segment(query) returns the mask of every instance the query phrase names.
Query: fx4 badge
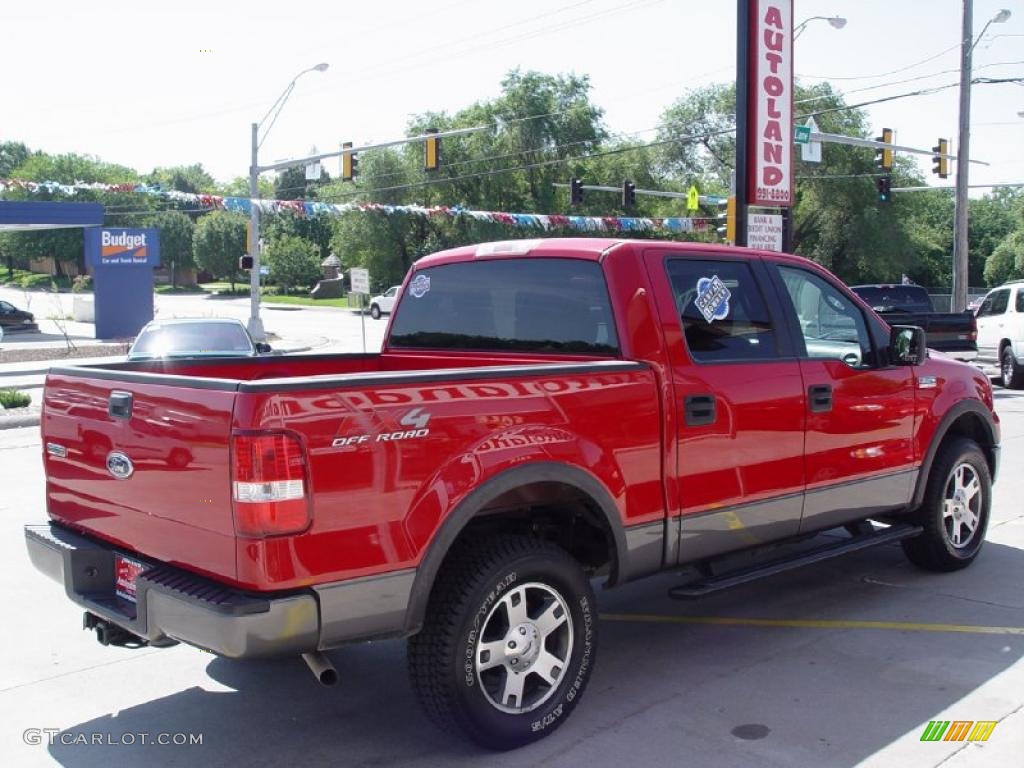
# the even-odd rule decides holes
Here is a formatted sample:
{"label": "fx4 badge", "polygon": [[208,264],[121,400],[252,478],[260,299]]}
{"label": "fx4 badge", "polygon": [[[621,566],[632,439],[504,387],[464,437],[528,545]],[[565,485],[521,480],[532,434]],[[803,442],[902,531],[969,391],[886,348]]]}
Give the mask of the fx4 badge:
{"label": "fx4 badge", "polygon": [[428,426],[431,416],[429,412],[422,408],[418,407],[407,412],[399,419],[398,424],[409,429],[387,432],[382,432],[372,436],[368,434],[358,434],[335,438],[332,443],[332,447],[344,447],[362,444],[371,442],[394,442],[425,437],[429,434]]}

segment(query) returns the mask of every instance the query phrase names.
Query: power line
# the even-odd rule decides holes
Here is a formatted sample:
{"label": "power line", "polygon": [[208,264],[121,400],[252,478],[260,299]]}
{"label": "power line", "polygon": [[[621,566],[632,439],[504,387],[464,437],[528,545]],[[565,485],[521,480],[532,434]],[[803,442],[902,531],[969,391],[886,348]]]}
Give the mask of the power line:
{"label": "power line", "polygon": [[871,75],[853,76],[832,76],[797,74],[801,77],[831,81],[836,80],[844,81],[853,80],[874,79],[900,73],[912,69],[936,59],[960,47],[960,42],[931,56],[909,65],[889,71]]}
{"label": "power line", "polygon": [[[405,190],[445,183],[450,183],[523,170],[591,159],[672,144],[699,141],[716,136],[729,134],[736,130],[732,128],[647,143],[640,145],[617,148],[600,152],[554,159],[513,167],[494,169],[466,175],[426,180],[388,187],[364,189],[322,199],[326,201],[352,198],[360,195]],[[802,119],[834,112],[854,109],[904,98],[926,95],[953,87],[958,87],[959,83],[888,96],[851,105],[825,109],[798,115],[793,119]],[[977,78],[971,81],[975,84],[991,84],[1023,81],[1024,78]]]}
{"label": "power line", "polygon": [[[954,68],[933,73],[871,86],[848,90],[841,92],[844,96],[849,94],[881,89],[893,86],[927,79],[941,75],[960,72],[958,68]],[[979,70],[994,67],[1016,65],[1024,64],[1024,60],[1014,61],[997,62],[973,68]],[[798,100],[793,103],[805,103],[830,98],[831,95],[827,94]]]}

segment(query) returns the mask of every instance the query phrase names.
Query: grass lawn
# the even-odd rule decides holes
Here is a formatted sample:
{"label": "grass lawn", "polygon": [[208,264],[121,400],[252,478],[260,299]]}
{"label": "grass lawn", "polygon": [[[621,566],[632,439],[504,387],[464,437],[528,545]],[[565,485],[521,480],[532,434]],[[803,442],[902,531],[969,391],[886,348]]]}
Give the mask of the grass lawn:
{"label": "grass lawn", "polygon": [[356,308],[350,305],[348,298],[326,299],[313,299],[306,296],[296,296],[264,295],[261,300],[266,303],[313,306],[324,307]]}
{"label": "grass lawn", "polygon": [[33,273],[26,270],[14,269],[12,276],[6,268],[0,268],[0,283],[9,287],[33,291],[52,291],[55,284],[58,292],[67,292],[71,290],[72,279],[64,276],[58,277],[53,277],[49,275]]}
{"label": "grass lawn", "polygon": [[185,285],[173,286],[169,284],[156,285],[154,289],[156,294],[204,294],[207,292],[203,286],[193,285]]}

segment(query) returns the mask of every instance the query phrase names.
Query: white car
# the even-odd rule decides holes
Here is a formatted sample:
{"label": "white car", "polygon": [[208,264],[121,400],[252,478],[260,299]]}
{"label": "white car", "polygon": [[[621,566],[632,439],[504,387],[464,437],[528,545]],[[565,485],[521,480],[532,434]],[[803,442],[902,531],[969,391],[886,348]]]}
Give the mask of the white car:
{"label": "white car", "polygon": [[397,299],[400,286],[392,286],[382,294],[374,297],[370,300],[370,314],[375,319],[379,319],[382,314],[388,314],[392,312],[395,303]]}
{"label": "white car", "polygon": [[1015,389],[1024,388],[1024,279],[1007,283],[992,290],[987,294],[976,312],[978,356],[977,363],[990,374],[1001,376],[1005,387]]}

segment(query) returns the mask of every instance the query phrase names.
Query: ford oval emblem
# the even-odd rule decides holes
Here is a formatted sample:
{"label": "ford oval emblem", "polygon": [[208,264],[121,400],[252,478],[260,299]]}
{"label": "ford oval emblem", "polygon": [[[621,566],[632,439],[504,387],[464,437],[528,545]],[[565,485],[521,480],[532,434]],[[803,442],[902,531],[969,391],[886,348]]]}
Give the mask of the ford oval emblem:
{"label": "ford oval emblem", "polygon": [[110,474],[118,479],[127,479],[134,473],[134,465],[127,455],[123,453],[115,451],[108,454],[106,461],[106,466]]}

